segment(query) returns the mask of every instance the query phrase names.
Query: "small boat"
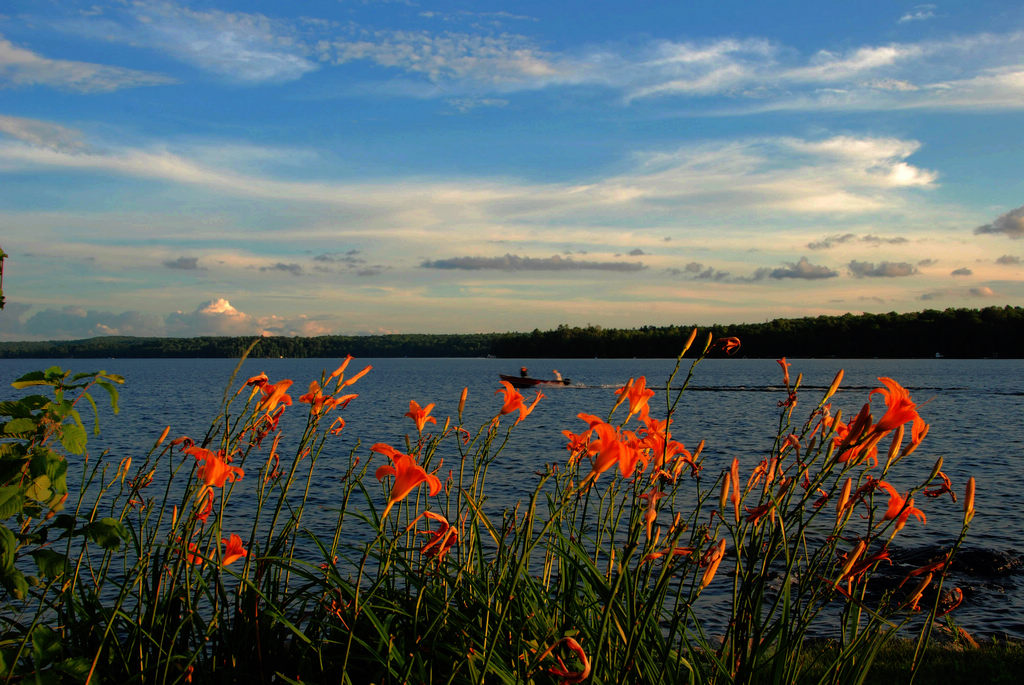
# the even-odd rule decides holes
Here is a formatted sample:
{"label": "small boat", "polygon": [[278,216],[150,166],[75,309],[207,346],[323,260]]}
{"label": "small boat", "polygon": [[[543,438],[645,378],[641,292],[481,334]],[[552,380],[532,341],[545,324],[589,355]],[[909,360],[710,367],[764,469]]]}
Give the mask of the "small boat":
{"label": "small boat", "polygon": [[509,383],[515,388],[528,388],[538,386],[566,386],[570,384],[570,379],[566,378],[560,379],[537,379],[532,377],[511,375],[499,374],[500,379]]}

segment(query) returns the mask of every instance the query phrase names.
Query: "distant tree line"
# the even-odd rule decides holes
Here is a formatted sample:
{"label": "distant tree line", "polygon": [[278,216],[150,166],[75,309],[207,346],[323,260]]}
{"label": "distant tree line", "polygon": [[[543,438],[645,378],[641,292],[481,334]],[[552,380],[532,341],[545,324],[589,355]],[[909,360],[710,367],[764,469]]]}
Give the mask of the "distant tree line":
{"label": "distant tree line", "polygon": [[[902,358],[946,356],[963,358],[1024,357],[1024,307],[1005,306],[980,309],[927,310],[913,313],[868,314],[777,319],[763,323],[699,326],[704,336],[709,330],[714,338],[736,336],[743,342],[737,356],[768,358],[784,357]],[[264,337],[251,353],[257,357],[313,358],[358,357],[474,357],[532,358],[631,357],[663,358],[674,357],[694,326],[688,325],[620,329],[561,325],[554,330],[510,333],[468,334],[400,334],[363,336]],[[254,339],[250,337],[157,338],[110,336],[82,340],[0,343],[0,358],[89,358],[122,357],[144,358],[239,357]]]}

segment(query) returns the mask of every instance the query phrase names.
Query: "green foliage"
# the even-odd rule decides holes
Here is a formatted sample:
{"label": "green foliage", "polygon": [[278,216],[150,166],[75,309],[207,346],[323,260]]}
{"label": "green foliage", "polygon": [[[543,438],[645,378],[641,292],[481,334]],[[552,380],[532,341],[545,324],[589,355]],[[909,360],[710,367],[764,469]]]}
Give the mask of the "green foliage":
{"label": "green foliage", "polygon": [[[26,574],[31,567],[45,580],[55,580],[67,574],[69,557],[51,548],[52,540],[69,535],[87,535],[101,545],[111,546],[129,533],[119,521],[108,519],[87,523],[81,532],[69,533],[66,516],[57,517],[68,497],[66,455],[56,449],[83,456],[86,446],[86,432],[76,406],[83,398],[96,410],[89,391],[96,385],[105,386],[116,409],[117,392],[113,385],[124,381],[118,376],[101,372],[73,375],[57,366],[43,371],[31,372],[11,383],[16,389],[48,387],[53,397],[33,393],[20,399],[0,402],[0,588],[0,601],[6,604],[28,599],[31,587],[40,585],[39,577]],[[73,675],[79,665],[62,660],[59,634],[35,621],[22,625],[11,618],[0,640],[0,674],[10,678],[22,672],[21,658],[27,658],[42,682],[61,682],[59,674]],[[8,649],[20,631],[22,648],[31,643],[30,651]]]}

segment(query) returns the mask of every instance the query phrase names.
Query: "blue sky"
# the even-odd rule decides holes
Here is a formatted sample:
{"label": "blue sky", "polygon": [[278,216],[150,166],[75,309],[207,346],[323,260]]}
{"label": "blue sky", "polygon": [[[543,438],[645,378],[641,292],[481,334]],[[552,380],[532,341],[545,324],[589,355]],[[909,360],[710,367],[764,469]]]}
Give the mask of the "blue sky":
{"label": "blue sky", "polygon": [[7,253],[0,340],[78,338],[96,335],[319,334],[501,331],[592,324],[608,327],[765,321],[777,317],[1018,304],[1024,302],[1024,5],[1016,0],[961,2],[443,2],[332,0],[227,2],[7,0],[0,9],[0,244]]}

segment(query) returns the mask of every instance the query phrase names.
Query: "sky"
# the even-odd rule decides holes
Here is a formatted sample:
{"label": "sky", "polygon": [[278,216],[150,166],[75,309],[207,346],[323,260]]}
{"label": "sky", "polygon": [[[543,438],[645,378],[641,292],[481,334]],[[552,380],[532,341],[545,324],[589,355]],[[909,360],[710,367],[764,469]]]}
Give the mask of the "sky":
{"label": "sky", "polygon": [[146,0],[5,0],[0,6],[0,246],[5,252],[0,340],[66,339],[97,336],[288,335],[496,332],[593,325],[607,328],[767,321],[773,318],[1024,304],[1024,4],[1017,0],[832,2],[476,1],[305,0],[301,2]]}

